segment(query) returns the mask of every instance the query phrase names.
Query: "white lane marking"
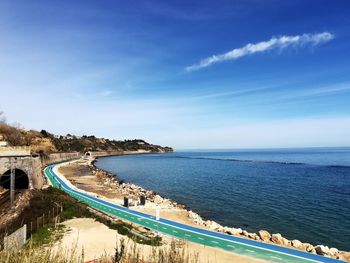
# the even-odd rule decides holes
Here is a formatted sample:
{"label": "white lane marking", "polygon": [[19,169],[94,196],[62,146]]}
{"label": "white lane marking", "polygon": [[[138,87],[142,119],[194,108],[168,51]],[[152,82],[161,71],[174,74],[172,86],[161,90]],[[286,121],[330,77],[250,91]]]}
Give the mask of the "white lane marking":
{"label": "white lane marking", "polygon": [[217,241],[211,241],[212,243],[219,244],[219,242]]}
{"label": "white lane marking", "polygon": [[235,246],[229,245],[226,246],[228,247],[235,248]]}
{"label": "white lane marking", "polygon": [[276,259],[279,260],[283,260],[281,258],[274,256],[270,256],[270,258]]}
{"label": "white lane marking", "polygon": [[[292,257],[301,259],[313,262],[321,262],[321,261],[295,255],[271,249],[261,247],[254,245],[244,243],[237,241],[232,240],[214,236],[207,234],[202,233],[172,225],[162,222],[161,224],[167,225],[173,228],[176,228],[185,231],[195,233],[195,234],[217,239],[242,245],[262,250],[268,251],[274,253],[285,255]],[[81,189],[76,190],[64,187],[61,183],[63,189],[64,188],[70,192],[76,191],[78,195],[82,196],[84,199],[91,198],[88,194],[77,191]],[[101,200],[97,198],[93,199],[90,199],[94,202],[101,202]],[[111,206],[103,203],[102,204],[107,207],[111,207]],[[122,212],[130,214],[133,214],[131,213],[123,210]],[[115,210],[119,210],[118,208],[114,207],[112,207]],[[52,170],[57,168],[56,164]],[[59,177],[54,171],[55,175],[51,175]],[[153,217],[150,217],[153,222],[155,220],[151,218]],[[143,216],[139,215],[137,216],[141,217]],[[65,181],[61,179],[60,177],[61,181]],[[50,169],[49,172],[51,172]]]}
{"label": "white lane marking", "polygon": [[203,240],[205,240],[203,238],[199,237],[198,238],[198,239]]}
{"label": "white lane marking", "polygon": [[186,235],[185,236],[190,237],[192,236],[188,234],[184,234]]}
{"label": "white lane marking", "polygon": [[246,249],[246,251],[251,253],[255,253],[256,252],[248,249]]}

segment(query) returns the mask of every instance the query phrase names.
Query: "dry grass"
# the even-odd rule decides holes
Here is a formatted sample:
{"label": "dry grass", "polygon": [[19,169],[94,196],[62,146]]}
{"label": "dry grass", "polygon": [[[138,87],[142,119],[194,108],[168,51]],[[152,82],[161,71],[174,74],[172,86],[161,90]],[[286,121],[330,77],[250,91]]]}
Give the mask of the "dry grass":
{"label": "dry grass", "polygon": [[[150,254],[147,256],[142,256],[142,248],[135,243],[128,245],[124,239],[120,239],[116,245],[115,254],[114,256],[108,256],[106,255],[93,261],[95,263],[199,263],[198,254],[193,255],[188,253],[186,246],[176,241],[172,241],[170,245],[163,247],[152,247]],[[20,250],[0,251],[0,262],[3,263],[84,263],[84,251],[77,251],[75,244],[72,249],[68,250],[58,249],[54,249],[52,245],[36,248],[28,244],[25,249]]]}
{"label": "dry grass", "polygon": [[64,250],[55,250],[51,247],[46,247],[34,248],[30,246],[28,248],[18,251],[17,250],[3,251],[0,252],[0,262],[5,263],[78,263],[83,262],[83,254],[79,255],[78,254],[75,248],[73,248],[70,250],[62,251]]}
{"label": "dry grass", "polygon": [[198,253],[194,254],[190,254],[186,246],[183,242],[174,240],[167,246],[159,247],[152,247],[148,256],[143,253],[142,248],[135,243],[129,244],[124,240],[126,239],[122,239],[117,242],[115,251],[115,255],[112,257],[103,257],[99,259],[94,261],[94,263],[199,263],[199,257]]}

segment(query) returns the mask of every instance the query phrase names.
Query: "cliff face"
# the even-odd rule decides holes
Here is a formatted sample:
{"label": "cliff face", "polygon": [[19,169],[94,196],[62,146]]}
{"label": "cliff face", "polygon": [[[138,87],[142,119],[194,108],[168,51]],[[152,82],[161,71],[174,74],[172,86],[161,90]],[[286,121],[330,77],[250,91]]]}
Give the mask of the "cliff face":
{"label": "cliff face", "polygon": [[113,140],[102,138],[97,138],[94,136],[75,136],[69,134],[65,136],[58,136],[50,133],[44,130],[40,132],[31,130],[28,131],[18,127],[14,127],[4,122],[0,122],[0,141],[3,140],[8,142],[12,146],[31,146],[32,153],[40,153],[46,155],[55,152],[74,152],[97,151],[132,151],[143,150],[153,152],[171,152],[174,150],[169,147],[164,147],[157,145],[151,144],[140,139],[130,140]]}

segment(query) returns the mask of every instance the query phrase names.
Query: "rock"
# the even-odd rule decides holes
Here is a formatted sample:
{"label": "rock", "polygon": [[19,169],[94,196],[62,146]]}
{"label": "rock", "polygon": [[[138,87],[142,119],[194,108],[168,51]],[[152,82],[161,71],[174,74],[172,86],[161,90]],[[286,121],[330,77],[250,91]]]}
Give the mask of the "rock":
{"label": "rock", "polygon": [[243,236],[248,237],[249,235],[249,233],[245,230],[243,230],[242,233]]}
{"label": "rock", "polygon": [[248,237],[255,240],[257,235],[256,233],[248,233]]}
{"label": "rock", "polygon": [[154,197],[154,202],[157,204],[161,203],[163,200],[163,198],[161,196],[157,195]]}
{"label": "rock", "polygon": [[337,259],[350,262],[350,252],[340,251],[337,257]]}
{"label": "rock", "polygon": [[229,228],[226,232],[231,235],[239,235],[243,233],[241,232],[243,232],[241,228]]}
{"label": "rock", "polygon": [[336,256],[339,252],[340,251],[336,248],[330,248],[329,251],[329,255],[334,256]]}
{"label": "rock", "polygon": [[224,232],[224,227],[220,225],[216,230],[219,232]]}
{"label": "rock", "polygon": [[265,241],[265,242],[270,240],[271,236],[269,232],[265,230],[260,230],[258,233],[258,234],[261,239],[261,240]]}
{"label": "rock", "polygon": [[283,245],[284,244],[283,242],[283,238],[281,234],[277,233],[278,234],[272,234],[271,239],[272,242],[279,245]]}
{"label": "rock", "polygon": [[329,254],[330,251],[328,247],[329,246],[317,245],[315,248],[316,253],[320,255],[325,255]]}
{"label": "rock", "polygon": [[303,246],[304,244],[305,251],[310,252],[311,253],[315,251],[315,247],[312,245],[308,243],[304,243]]}
{"label": "rock", "polygon": [[284,246],[290,246],[291,245],[291,241],[283,237],[282,236],[282,241]]}
{"label": "rock", "polygon": [[294,248],[298,248],[298,249],[302,248],[302,243],[298,240],[293,240],[292,239],[291,244]]}
{"label": "rock", "polygon": [[216,230],[220,228],[221,226],[222,228],[222,226],[215,222],[210,220],[206,220],[208,221],[205,221],[205,225],[212,230]]}

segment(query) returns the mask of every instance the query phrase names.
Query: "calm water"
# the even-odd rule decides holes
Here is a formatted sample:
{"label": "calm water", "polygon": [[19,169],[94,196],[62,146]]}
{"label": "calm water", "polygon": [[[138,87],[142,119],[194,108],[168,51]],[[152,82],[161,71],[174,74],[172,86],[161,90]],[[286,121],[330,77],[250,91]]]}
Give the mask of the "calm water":
{"label": "calm water", "polygon": [[254,232],[264,228],[274,233],[278,232],[290,239],[296,239],[314,244],[323,244],[350,251],[350,148],[325,148],[323,149],[221,151],[189,151],[161,154],[109,157],[99,159],[96,166],[116,174],[120,178],[152,190],[186,205],[206,218],[214,220],[223,225],[238,227]]}

